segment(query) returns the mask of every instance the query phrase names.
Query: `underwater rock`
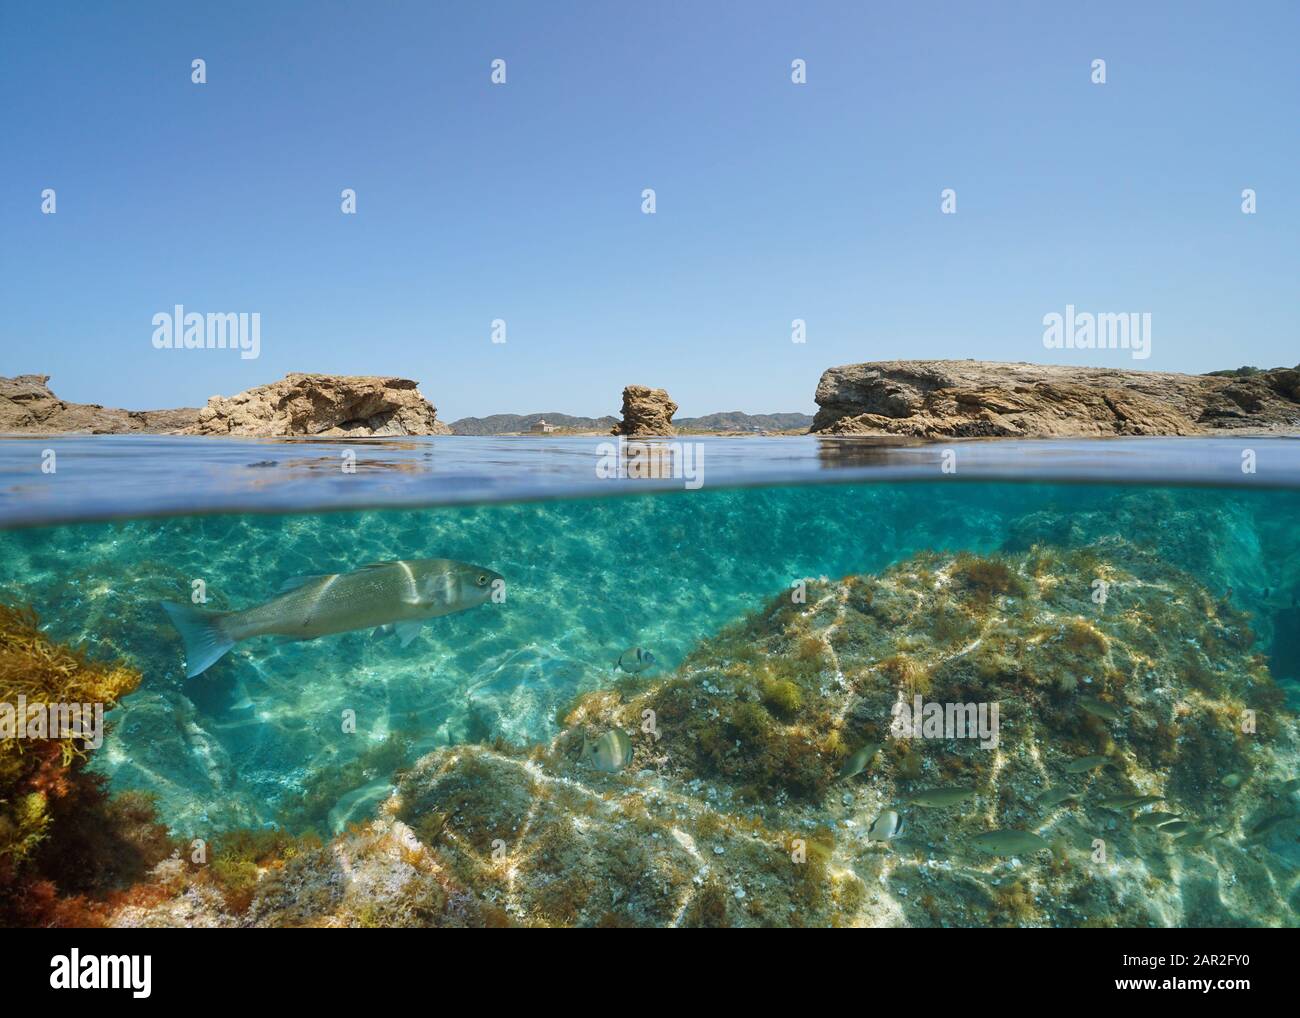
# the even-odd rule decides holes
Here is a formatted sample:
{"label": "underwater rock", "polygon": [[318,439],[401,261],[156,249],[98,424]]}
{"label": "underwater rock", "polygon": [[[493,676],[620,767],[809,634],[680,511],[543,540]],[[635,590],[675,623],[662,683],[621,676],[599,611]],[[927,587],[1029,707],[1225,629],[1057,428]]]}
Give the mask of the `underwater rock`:
{"label": "underwater rock", "polygon": [[[805,599],[784,594],[699,646],[669,678],[630,678],[577,699],[556,739],[527,749],[500,743],[439,747],[397,777],[397,789],[368,824],[266,871],[236,922],[260,925],[916,925],[1123,926],[1292,925],[1288,895],[1296,863],[1295,826],[1273,800],[1300,765],[1300,736],[1241,613],[1150,552],[1114,538],[1069,551],[1040,548],[992,557],[924,552],[876,574],[806,582]],[[929,704],[999,706],[996,744],[894,724],[918,696]],[[631,765],[609,774],[583,762],[581,746],[615,727],[631,735]],[[1134,823],[1133,811],[1158,800],[1158,808],[1217,836],[1187,843]],[[883,743],[878,759],[852,779],[839,779],[853,751],[868,740]],[[892,839],[872,838],[872,822],[891,809],[901,814]],[[905,805],[933,789],[954,791],[941,809]],[[1116,704],[1115,718],[1081,709],[1081,696]],[[993,855],[979,849],[998,831],[1018,833]],[[1080,771],[1070,763],[1090,756],[1108,764]],[[1094,579],[1104,579],[1108,596],[1096,601]]]}
{"label": "underwater rock", "polygon": [[115,790],[134,789],[154,795],[160,813],[175,830],[183,834],[207,834],[210,830],[253,825],[265,820],[266,804],[251,790],[240,787],[232,758],[187,696],[172,690],[143,690],[130,697],[122,707],[110,745],[95,759],[95,770],[110,777]]}
{"label": "underwater rock", "polygon": [[629,385],[623,391],[622,420],[611,429],[611,434],[634,438],[676,435],[676,430],[672,423],[672,418],[678,408],[664,389],[655,389],[639,385]]}
{"label": "underwater rock", "polygon": [[548,741],[558,734],[557,713],[572,701],[577,692],[595,688],[601,677],[587,666],[552,649],[530,646],[489,661],[465,691],[466,718],[459,741],[505,741],[521,747]]}
{"label": "underwater rock", "polygon": [[1288,624],[1287,609],[1300,602],[1300,588],[1294,587],[1291,578],[1300,575],[1300,559],[1287,541],[1275,539],[1288,533],[1291,517],[1285,513],[1275,519],[1247,503],[1199,505],[1182,502],[1167,490],[1134,492],[1116,495],[1104,508],[1080,500],[1026,513],[1008,523],[1001,549],[1008,552],[1024,551],[1036,544],[1073,548],[1092,544],[1108,534],[1122,533],[1134,544],[1161,548],[1161,556],[1195,575],[1206,588],[1251,611],[1250,627],[1261,650],[1273,646],[1272,675],[1279,682],[1299,673],[1284,666],[1279,650],[1290,633],[1300,633],[1300,626]]}
{"label": "underwater rock", "polygon": [[1226,430],[1300,432],[1300,398],[1297,394],[1297,370],[1279,369],[1242,377],[966,360],[900,360],[846,365],[829,369],[822,374],[814,397],[819,407],[811,431],[829,434],[887,434],[924,437],[1099,437],[1123,435],[1194,435]]}
{"label": "underwater rock", "polygon": [[304,435],[331,437],[351,437],[452,434],[449,427],[436,419],[436,408],[419,393],[416,381],[393,377],[290,373],[282,380],[247,390],[231,397],[213,396],[199,413],[196,422],[183,430],[187,434],[273,437]]}
{"label": "underwater rock", "polygon": [[[718,912],[733,925],[1197,924],[1201,920],[1285,923],[1287,904],[1263,874],[1285,872],[1284,860],[1259,853],[1238,871],[1251,906],[1192,914],[1179,891],[1182,872],[1204,879],[1220,846],[1190,852],[1128,825],[1112,832],[1095,800],[1122,789],[1158,790],[1170,809],[1242,838],[1239,820],[1263,791],[1252,785],[1226,797],[1217,783],[1225,770],[1290,773],[1298,753],[1294,720],[1280,713],[1264,661],[1249,650],[1244,616],[1214,602],[1186,575],[1119,540],[1077,551],[985,558],[923,554],[875,576],[809,584],[804,606],[783,597],[699,648],[672,679],[646,682],[640,692],[601,691],[584,696],[568,717],[569,731],[532,753],[476,747],[450,747],[423,759],[399,785],[400,816],[467,886],[527,924],[686,924]],[[999,702],[1002,721],[998,748],[982,750],[974,740],[887,738],[880,761],[861,778],[848,807],[831,791],[850,750],[863,739],[887,737],[894,703],[918,693],[935,703]],[[975,787],[978,800],[941,810],[906,809],[907,832],[886,851],[868,840],[873,817],[922,790],[939,786]],[[1085,836],[1081,848],[992,863],[974,839],[993,830],[1030,829],[1051,845]],[[632,767],[611,776],[580,765],[580,742],[614,726],[636,734]],[[1075,683],[1123,701],[1126,720],[1113,723],[1076,707]],[[1081,802],[1040,815],[1028,805],[1049,783],[1074,789]],[[1105,749],[1117,763],[1089,774],[1068,774],[1069,761]],[[1260,735],[1248,739],[1234,722],[1248,705],[1260,711]],[[1099,607],[1090,598],[1092,576],[1108,577],[1110,600]],[[799,698],[773,696],[777,681],[797,686]],[[1107,844],[1105,865],[1091,859],[1093,837]]]}
{"label": "underwater rock", "polygon": [[144,901],[124,904],[112,913],[107,924],[120,928],[183,926],[200,928],[265,927],[496,927],[513,925],[509,916],[459,884],[434,853],[425,848],[411,830],[384,809],[380,818],[365,826],[355,826],[325,845],[306,839],[287,839],[273,834],[238,838],[228,846],[214,844],[211,859],[196,865],[175,855],[159,864],[135,897]]}
{"label": "underwater rock", "polygon": [[0,377],[0,433],[92,433],[97,434],[138,432],[143,433],[168,433],[187,427],[196,420],[199,413],[197,407],[149,411],[132,411],[105,407],[97,404],[80,404],[67,402],[57,397],[48,387],[49,375],[21,375],[14,377]]}

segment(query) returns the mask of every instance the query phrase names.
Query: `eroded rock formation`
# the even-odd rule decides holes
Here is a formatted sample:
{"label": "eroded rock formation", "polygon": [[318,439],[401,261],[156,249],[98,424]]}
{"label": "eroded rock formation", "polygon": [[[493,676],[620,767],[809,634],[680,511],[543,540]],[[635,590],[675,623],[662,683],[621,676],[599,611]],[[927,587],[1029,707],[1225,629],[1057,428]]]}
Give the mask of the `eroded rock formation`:
{"label": "eroded rock formation", "polygon": [[101,405],[71,403],[58,398],[47,386],[49,375],[22,375],[14,377],[0,377],[0,433],[165,433],[179,430],[194,422],[199,412],[197,408],[145,411],[132,411],[105,407]]}
{"label": "eroded rock formation", "polygon": [[436,419],[436,408],[419,393],[416,381],[393,377],[292,373],[279,381],[255,387],[230,397],[213,396],[205,407],[150,411],[133,411],[62,401],[47,387],[48,376],[28,375],[0,379],[0,433],[162,433],[264,437],[308,436],[351,437],[452,434],[450,427]]}
{"label": "eroded rock formation", "polygon": [[634,438],[675,435],[676,431],[671,419],[678,409],[678,405],[672,401],[666,390],[631,384],[623,390],[622,421],[611,430],[611,434]]}
{"label": "eroded rock formation", "polygon": [[1277,369],[1243,377],[975,361],[917,360],[852,364],[829,369],[823,374],[814,397],[820,408],[811,430],[828,434],[889,434],[922,437],[1091,437],[1202,434],[1225,430],[1300,431],[1300,369]]}
{"label": "eroded rock formation", "polygon": [[247,390],[231,397],[213,396],[184,433],[205,435],[362,437],[373,436],[451,434],[450,428],[436,419],[436,408],[421,395],[414,380],[391,377],[291,373],[279,381]]}

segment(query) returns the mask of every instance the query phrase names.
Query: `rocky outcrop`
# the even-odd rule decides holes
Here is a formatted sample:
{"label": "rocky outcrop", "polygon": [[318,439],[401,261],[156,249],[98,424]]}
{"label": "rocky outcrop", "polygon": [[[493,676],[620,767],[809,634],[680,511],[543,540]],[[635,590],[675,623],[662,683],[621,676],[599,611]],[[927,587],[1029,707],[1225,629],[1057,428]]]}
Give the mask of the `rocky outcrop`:
{"label": "rocky outcrop", "polygon": [[58,398],[48,387],[49,375],[21,375],[16,377],[0,377],[0,433],[165,433],[179,430],[194,422],[199,412],[197,408],[148,411],[133,411],[104,407],[100,405],[71,403]]}
{"label": "rocky outcrop", "polygon": [[297,436],[350,437],[452,434],[450,427],[436,419],[436,408],[419,393],[416,381],[391,377],[291,373],[280,381],[250,389],[231,397],[213,396],[205,407],[150,411],[134,411],[61,401],[48,387],[48,376],[34,375],[0,378],[0,433],[165,433],[270,437]]}
{"label": "rocky outcrop", "polygon": [[671,420],[678,408],[665,389],[654,389],[639,385],[630,385],[623,390],[622,421],[611,429],[611,434],[634,438],[675,435],[676,431]]}
{"label": "rocky outcrop", "polygon": [[1276,369],[1242,377],[962,360],[866,362],[832,368],[823,374],[814,397],[819,407],[811,431],[829,434],[889,434],[922,437],[1089,437],[1203,434],[1226,430],[1293,432],[1300,429],[1300,369]]}
{"label": "rocky outcrop", "polygon": [[450,428],[436,419],[436,408],[419,393],[416,381],[393,377],[291,373],[280,381],[247,390],[231,397],[213,396],[184,434],[273,437],[292,436],[352,437],[451,434]]}

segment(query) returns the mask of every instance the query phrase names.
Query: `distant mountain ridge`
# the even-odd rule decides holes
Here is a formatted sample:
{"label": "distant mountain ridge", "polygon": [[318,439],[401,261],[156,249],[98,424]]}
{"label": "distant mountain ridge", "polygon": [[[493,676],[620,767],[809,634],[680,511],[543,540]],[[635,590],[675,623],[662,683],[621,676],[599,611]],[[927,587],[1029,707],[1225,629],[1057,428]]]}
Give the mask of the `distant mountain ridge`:
{"label": "distant mountain ridge", "polygon": [[527,431],[538,421],[544,419],[549,425],[568,430],[593,431],[609,431],[619,420],[612,416],[596,418],[569,415],[557,412],[526,414],[497,414],[484,417],[467,417],[451,422],[452,434],[478,436],[496,435]]}
{"label": "distant mountain ridge", "polygon": [[779,431],[799,429],[806,430],[811,427],[813,416],[808,414],[792,412],[765,414],[750,414],[740,411],[728,411],[692,418],[675,418],[672,424],[680,430],[742,431],[754,428],[770,431]]}
{"label": "distant mountain ridge", "polygon": [[[467,417],[449,423],[453,434],[475,436],[501,435],[528,431],[538,420],[545,420],[547,424],[566,430],[607,432],[618,423],[618,417],[606,416],[597,418],[569,415],[557,412],[527,414],[497,414],[484,417]],[[743,431],[756,429],[765,431],[806,430],[811,426],[813,415],[798,413],[750,414],[739,411],[728,411],[697,417],[675,418],[672,424],[681,431]]]}

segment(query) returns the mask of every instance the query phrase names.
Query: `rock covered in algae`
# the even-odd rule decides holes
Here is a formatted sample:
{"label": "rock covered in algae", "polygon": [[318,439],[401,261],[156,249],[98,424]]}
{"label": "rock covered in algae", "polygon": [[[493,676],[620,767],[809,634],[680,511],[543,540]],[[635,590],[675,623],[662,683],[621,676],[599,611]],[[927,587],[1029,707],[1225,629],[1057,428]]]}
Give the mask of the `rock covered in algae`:
{"label": "rock covered in algae", "polygon": [[[1108,925],[1295,925],[1297,728],[1253,643],[1246,616],[1152,554],[1115,539],[1061,552],[1038,547],[998,557],[922,553],[875,576],[807,581],[700,646],[669,679],[629,680],[578,699],[557,739],[529,750],[472,744],[438,749],[404,773],[376,820],[268,872],[235,922],[270,925]],[[997,745],[891,728],[897,703],[913,704],[998,704]],[[602,773],[581,762],[581,744],[616,726],[633,735],[632,763],[618,773]],[[873,820],[889,809],[903,814],[900,835],[885,843],[868,837]],[[858,774],[841,779],[846,761],[868,741],[883,747]],[[1153,809],[1179,817],[1178,837],[1136,817]],[[140,909],[122,921],[150,921]]]}

